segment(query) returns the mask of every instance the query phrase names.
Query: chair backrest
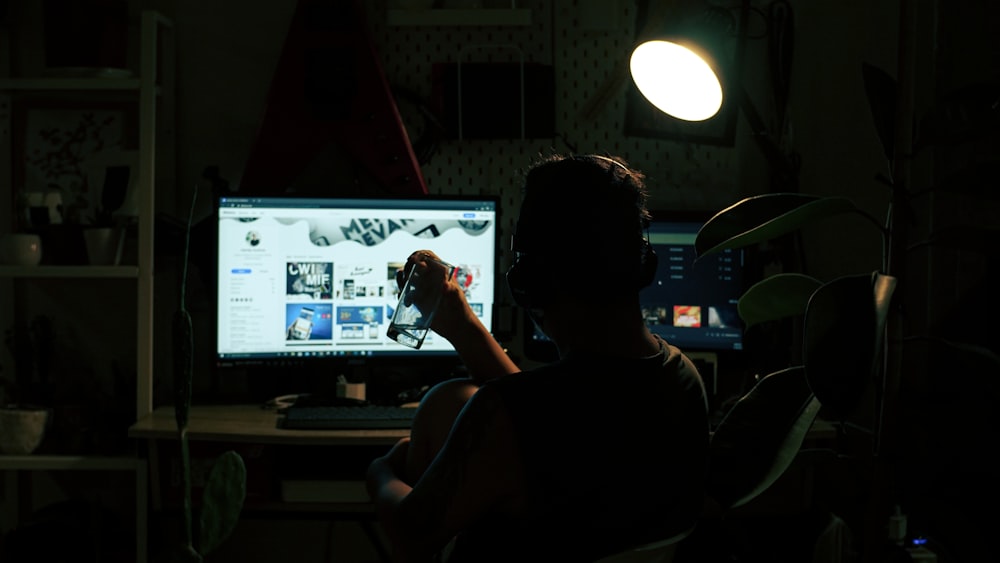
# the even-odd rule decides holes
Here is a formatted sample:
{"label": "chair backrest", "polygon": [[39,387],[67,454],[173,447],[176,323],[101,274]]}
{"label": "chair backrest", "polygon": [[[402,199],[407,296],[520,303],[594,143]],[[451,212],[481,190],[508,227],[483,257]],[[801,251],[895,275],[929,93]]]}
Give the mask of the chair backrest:
{"label": "chair backrest", "polygon": [[[821,406],[806,380],[804,367],[798,366],[772,373],[758,380],[754,387],[734,404],[715,430],[711,438],[707,488],[707,495],[723,510],[738,507],[751,501],[769,488],[788,468],[794,460]],[[693,528],[670,538],[642,545],[600,559],[597,563],[669,563],[679,543],[692,532]]]}
{"label": "chair backrest", "polygon": [[806,379],[804,366],[796,366],[772,373],[758,380],[751,390],[737,401],[719,424],[711,438],[707,493],[723,509],[735,508],[749,502],[770,487],[791,465],[820,409],[820,403],[813,393]]}

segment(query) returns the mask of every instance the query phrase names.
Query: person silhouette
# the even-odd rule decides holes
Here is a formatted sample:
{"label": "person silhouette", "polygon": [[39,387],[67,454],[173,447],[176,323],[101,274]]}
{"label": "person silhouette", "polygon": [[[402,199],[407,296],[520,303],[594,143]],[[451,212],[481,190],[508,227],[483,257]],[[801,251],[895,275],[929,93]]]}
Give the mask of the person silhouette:
{"label": "person silhouette", "polygon": [[[644,176],[620,159],[597,155],[552,155],[532,164],[524,179],[524,192],[513,239],[514,260],[506,276],[512,298],[558,346],[558,361],[522,371],[472,312],[458,283],[441,275],[444,293],[431,328],[455,347],[470,375],[444,381],[431,388],[420,402],[410,434],[368,465],[367,487],[396,562],[589,561],[692,528],[702,510],[709,435],[707,399],[701,375],[684,352],[649,331],[639,305],[639,291],[653,279],[657,260],[645,232],[649,217]],[[404,267],[433,273],[438,256],[422,249],[410,255]]]}

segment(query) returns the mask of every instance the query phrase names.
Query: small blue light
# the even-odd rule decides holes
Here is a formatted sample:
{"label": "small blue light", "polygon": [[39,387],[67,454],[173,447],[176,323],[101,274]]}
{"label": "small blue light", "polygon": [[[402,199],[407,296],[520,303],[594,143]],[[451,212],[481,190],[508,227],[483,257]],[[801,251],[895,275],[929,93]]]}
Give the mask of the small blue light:
{"label": "small blue light", "polygon": [[927,544],[927,539],[923,537],[916,537],[918,538],[913,538],[911,541],[914,546],[922,546]]}

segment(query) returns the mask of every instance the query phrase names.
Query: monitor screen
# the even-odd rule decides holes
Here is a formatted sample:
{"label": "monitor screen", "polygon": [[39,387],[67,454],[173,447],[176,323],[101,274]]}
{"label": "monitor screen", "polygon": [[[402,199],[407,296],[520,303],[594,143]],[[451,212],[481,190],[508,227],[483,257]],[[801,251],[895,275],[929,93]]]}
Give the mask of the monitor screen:
{"label": "monitor screen", "polygon": [[640,303],[649,328],[669,342],[686,351],[734,351],[743,349],[743,326],[738,313],[737,303],[745,290],[745,256],[743,250],[729,250],[696,259],[694,243],[699,229],[710,216],[699,214],[654,211],[648,231],[648,238],[658,256],[658,268],[653,283],[640,293]]}
{"label": "monitor screen", "polygon": [[217,197],[216,360],[218,366],[288,364],[310,359],[435,356],[458,356],[448,342],[431,332],[418,351],[387,338],[386,330],[399,294],[395,274],[412,251],[427,248],[458,267],[467,285],[466,298],[485,325],[492,330],[498,246],[497,219],[499,200],[493,196],[422,196],[404,198],[270,197]]}
{"label": "monitor screen", "polygon": [[[744,250],[729,250],[702,258],[696,262],[694,242],[699,230],[712,213],[680,211],[651,211],[653,217],[648,228],[648,238],[658,257],[658,267],[653,283],[640,291],[640,305],[650,330],[686,352],[722,352],[743,350],[744,329],[738,314],[737,303],[746,288],[746,267]],[[537,326],[525,315],[523,347],[527,357],[539,361],[553,361],[558,355],[555,346]]]}

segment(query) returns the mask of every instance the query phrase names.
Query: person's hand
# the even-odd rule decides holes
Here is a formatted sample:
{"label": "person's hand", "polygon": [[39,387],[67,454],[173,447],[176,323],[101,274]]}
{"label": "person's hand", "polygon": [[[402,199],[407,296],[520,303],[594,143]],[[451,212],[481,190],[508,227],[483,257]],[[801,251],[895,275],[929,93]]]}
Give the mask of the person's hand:
{"label": "person's hand", "polygon": [[449,340],[454,335],[467,328],[468,324],[478,322],[478,318],[467,303],[463,289],[449,273],[442,260],[430,250],[419,250],[409,256],[403,269],[397,271],[396,278],[398,286],[402,288],[410,271],[415,268],[421,280],[414,292],[412,299],[422,311],[421,303],[425,301],[430,305],[431,296],[440,290],[441,298],[431,326],[434,331]]}
{"label": "person's hand", "polygon": [[[409,275],[415,267],[419,275],[426,279],[434,280],[436,276],[437,283],[441,283],[446,273],[445,262],[432,251],[428,250],[417,250],[409,255],[406,262],[402,268],[396,271],[396,277],[397,287],[402,290]],[[426,284],[426,287],[431,287],[431,284]]]}
{"label": "person's hand", "polygon": [[415,304],[422,314],[427,314],[436,304],[436,298],[441,292],[441,288],[448,280],[449,271],[444,262],[431,251],[420,250],[411,254],[403,268],[395,273],[397,285],[402,292],[407,280],[415,271],[420,282],[410,288],[410,293],[404,294],[404,304],[408,306]]}

